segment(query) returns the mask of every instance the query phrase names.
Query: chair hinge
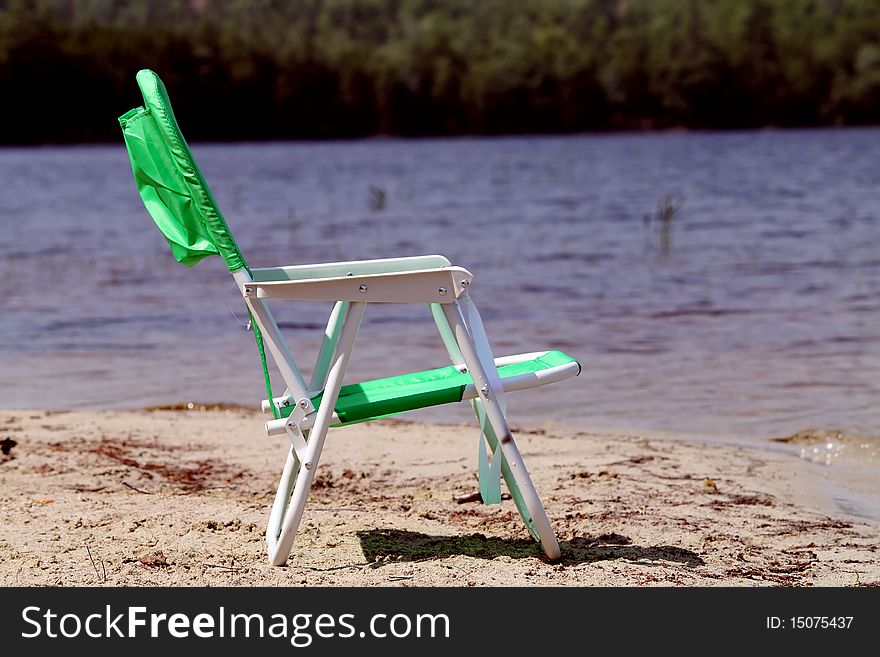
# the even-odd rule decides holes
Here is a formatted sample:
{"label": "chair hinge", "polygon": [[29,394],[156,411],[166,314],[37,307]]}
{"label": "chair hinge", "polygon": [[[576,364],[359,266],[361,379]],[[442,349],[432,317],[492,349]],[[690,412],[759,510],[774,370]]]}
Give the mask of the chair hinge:
{"label": "chair hinge", "polygon": [[304,462],[307,443],[301,427],[306,418],[316,411],[310,399],[304,398],[299,400],[292,412],[288,417],[285,427],[292,446],[300,462]]}
{"label": "chair hinge", "polygon": [[307,448],[307,442],[298,422],[292,416],[286,421],[285,428],[293,449],[299,461],[302,463],[305,457],[305,452]]}

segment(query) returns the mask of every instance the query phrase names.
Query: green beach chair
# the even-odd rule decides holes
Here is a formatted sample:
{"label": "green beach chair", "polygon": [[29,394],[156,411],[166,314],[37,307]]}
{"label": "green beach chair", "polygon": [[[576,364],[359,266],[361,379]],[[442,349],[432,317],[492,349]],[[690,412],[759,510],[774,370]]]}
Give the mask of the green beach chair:
{"label": "green beach chair", "polygon": [[[479,314],[469,295],[475,276],[438,255],[267,268],[249,268],[196,163],[176,121],[163,83],[153,71],[141,70],[136,77],[145,103],[119,118],[139,194],[154,221],[167,240],[176,260],[190,267],[211,254],[223,257],[248,307],[268,390],[261,408],[273,417],[265,424],[269,435],[288,435],[290,445],[266,529],[269,562],[282,566],[289,556],[329,428],[387,416],[433,405],[470,401],[481,428],[478,455],[481,495],[485,503],[499,502],[501,477],[528,529],[550,559],[560,558],[558,541],[506,421],[505,393],[555,382],[579,374],[581,365],[560,351],[545,351],[494,358]],[[452,366],[344,386],[343,380],[367,303],[418,303],[429,307],[451,359]],[[310,381],[305,381],[267,305],[274,300],[330,301],[333,305]],[[282,396],[273,397],[265,352],[270,353],[288,389]]]}

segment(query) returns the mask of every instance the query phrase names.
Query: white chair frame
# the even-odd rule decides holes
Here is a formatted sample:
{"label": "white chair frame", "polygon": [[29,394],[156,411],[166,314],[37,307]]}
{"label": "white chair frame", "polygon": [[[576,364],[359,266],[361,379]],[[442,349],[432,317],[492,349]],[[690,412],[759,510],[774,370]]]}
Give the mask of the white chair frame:
{"label": "white chair frame", "polygon": [[[500,442],[501,473],[529,529],[550,559],[558,559],[561,553],[553,528],[514,440],[504,412],[504,393],[550,383],[578,374],[579,367],[576,362],[501,381],[496,367],[533,358],[540,353],[523,354],[498,359],[494,358],[479,314],[468,293],[474,276],[465,269],[453,266],[446,258],[438,255],[322,264],[236,271],[233,275],[287,388],[282,396],[262,402],[263,411],[295,406],[288,417],[265,423],[268,435],[287,434],[291,442],[269,518],[266,536],[269,561],[274,565],[285,565],[291,551],[330,425],[339,420],[334,410],[367,303],[428,303],[453,366],[470,373],[473,383],[466,387],[463,398],[473,400],[474,410],[484,409],[488,425],[484,427],[485,437],[494,455]],[[307,384],[293,358],[267,305],[272,300],[321,300],[335,302],[327,324],[311,378]],[[310,400],[323,391],[319,409]]]}

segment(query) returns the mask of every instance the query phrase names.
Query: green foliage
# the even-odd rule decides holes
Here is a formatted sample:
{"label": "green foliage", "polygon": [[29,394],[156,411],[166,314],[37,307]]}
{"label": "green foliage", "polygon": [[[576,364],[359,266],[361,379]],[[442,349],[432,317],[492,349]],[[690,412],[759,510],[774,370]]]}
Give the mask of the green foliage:
{"label": "green foliage", "polygon": [[338,137],[378,134],[413,135],[575,131],[684,126],[702,128],[874,123],[880,119],[880,2],[873,0],[443,0],[166,0],[146,3],[129,0],[0,0],[0,143],[115,140],[115,117],[139,102],[133,77],[138,68],[151,67],[164,78],[189,135],[198,139],[246,139]]}

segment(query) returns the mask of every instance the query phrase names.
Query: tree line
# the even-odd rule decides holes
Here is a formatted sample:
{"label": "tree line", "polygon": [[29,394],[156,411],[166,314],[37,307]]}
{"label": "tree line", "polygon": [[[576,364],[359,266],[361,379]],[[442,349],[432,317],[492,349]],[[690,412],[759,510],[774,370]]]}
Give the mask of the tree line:
{"label": "tree line", "polygon": [[151,67],[164,79],[189,137],[196,139],[262,139],[568,132],[679,127],[721,129],[773,126],[851,125],[880,122],[880,0],[259,0],[0,0],[0,143],[90,142],[117,139],[116,116],[139,102],[133,74],[140,68]]}

